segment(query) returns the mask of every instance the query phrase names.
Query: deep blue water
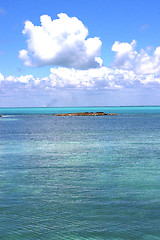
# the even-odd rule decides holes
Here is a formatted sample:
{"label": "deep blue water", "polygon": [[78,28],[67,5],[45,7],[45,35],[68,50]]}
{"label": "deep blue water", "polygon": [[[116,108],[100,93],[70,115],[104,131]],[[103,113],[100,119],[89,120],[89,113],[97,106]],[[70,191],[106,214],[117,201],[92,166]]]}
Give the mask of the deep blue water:
{"label": "deep blue water", "polygon": [[[160,240],[160,107],[123,107],[99,108],[36,108],[0,109],[0,113],[5,114],[0,120],[0,240],[6,240],[88,240]],[[117,116],[56,117],[52,114],[60,112],[75,112],[92,111],[117,112]]]}

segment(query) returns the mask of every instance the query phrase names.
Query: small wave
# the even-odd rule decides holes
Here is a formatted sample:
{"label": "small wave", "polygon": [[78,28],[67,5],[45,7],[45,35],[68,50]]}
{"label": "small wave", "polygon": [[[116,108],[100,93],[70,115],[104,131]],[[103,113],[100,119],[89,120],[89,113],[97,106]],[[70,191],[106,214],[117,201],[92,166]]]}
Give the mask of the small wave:
{"label": "small wave", "polygon": [[2,115],[3,119],[4,118],[12,117],[10,115]]}
{"label": "small wave", "polygon": [[0,120],[3,121],[12,121],[19,120],[13,115],[2,115],[2,117],[0,117]]}

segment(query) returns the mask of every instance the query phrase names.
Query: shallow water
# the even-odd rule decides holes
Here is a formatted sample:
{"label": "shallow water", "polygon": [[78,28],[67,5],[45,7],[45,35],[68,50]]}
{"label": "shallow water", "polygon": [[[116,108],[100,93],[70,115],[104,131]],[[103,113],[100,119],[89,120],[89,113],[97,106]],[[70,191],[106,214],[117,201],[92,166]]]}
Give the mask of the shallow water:
{"label": "shallow water", "polygon": [[107,113],[111,113],[128,114],[138,114],[138,113],[142,114],[146,113],[147,114],[153,114],[160,113],[160,106],[148,106],[142,107],[144,106],[138,107],[133,107],[127,106],[129,107],[58,107],[42,108],[44,107],[36,108],[0,108],[0,114],[9,115],[26,115],[33,114],[31,115],[38,114],[47,114],[66,113],[85,112],[89,112],[93,111],[94,112],[99,111],[103,111]]}
{"label": "shallow water", "polygon": [[[117,112],[118,116],[55,117],[49,114],[60,112],[74,112],[78,109],[42,109],[41,113],[34,109],[5,109],[6,117],[0,118],[0,240],[20,239],[31,240],[37,239],[52,240],[64,239],[69,240],[99,240],[103,239],[116,240],[160,240],[160,234],[159,228],[160,224],[160,107],[139,108],[123,108],[100,109],[94,111]],[[93,111],[93,108],[83,108],[83,111]],[[2,109],[0,111],[3,115]]]}

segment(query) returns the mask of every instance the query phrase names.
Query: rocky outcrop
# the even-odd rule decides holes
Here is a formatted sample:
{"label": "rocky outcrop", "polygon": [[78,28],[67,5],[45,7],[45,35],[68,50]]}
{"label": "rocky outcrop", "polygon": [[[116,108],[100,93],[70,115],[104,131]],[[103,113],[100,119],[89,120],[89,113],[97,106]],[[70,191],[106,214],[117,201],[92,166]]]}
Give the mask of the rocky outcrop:
{"label": "rocky outcrop", "polygon": [[1,115],[0,115],[1,118],[3,116]]}
{"label": "rocky outcrop", "polygon": [[97,112],[93,113],[95,112],[79,112],[77,113],[71,113],[57,114],[53,115],[56,116],[98,116],[113,115],[118,115],[115,113],[111,113]]}

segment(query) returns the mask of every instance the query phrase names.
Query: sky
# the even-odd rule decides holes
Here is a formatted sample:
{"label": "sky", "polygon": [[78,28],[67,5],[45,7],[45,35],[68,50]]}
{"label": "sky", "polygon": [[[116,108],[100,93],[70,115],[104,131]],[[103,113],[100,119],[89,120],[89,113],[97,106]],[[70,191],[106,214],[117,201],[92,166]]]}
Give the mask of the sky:
{"label": "sky", "polygon": [[0,107],[56,107],[79,106],[121,106],[160,105],[160,0],[91,0],[0,0]]}

